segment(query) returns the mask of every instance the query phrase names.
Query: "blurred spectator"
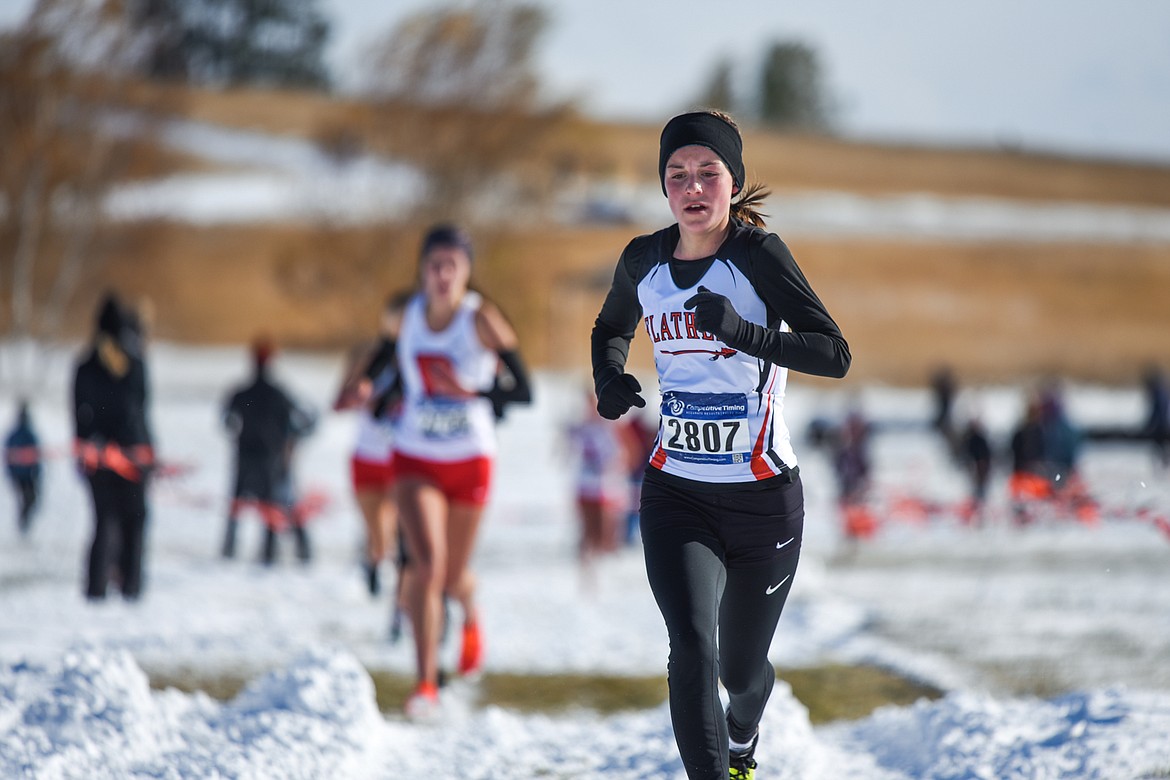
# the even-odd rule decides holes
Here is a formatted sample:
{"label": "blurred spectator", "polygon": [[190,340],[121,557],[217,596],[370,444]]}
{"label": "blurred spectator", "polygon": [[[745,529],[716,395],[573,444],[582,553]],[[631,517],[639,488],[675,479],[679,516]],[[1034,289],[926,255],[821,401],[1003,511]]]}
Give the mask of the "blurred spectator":
{"label": "blurred spectator", "polygon": [[870,439],[870,425],[859,410],[854,409],[848,413],[833,443],[833,464],[838,486],[838,503],[842,514],[845,537],[850,541],[872,537],[877,532],[877,520],[867,505],[871,466],[869,449]]}
{"label": "blurred spectator", "polygon": [[114,295],[107,295],[99,305],[95,335],[89,352],[77,367],[73,389],[76,456],[90,486],[94,505],[94,532],[88,560],[86,595],[90,600],[104,599],[112,572],[125,600],[138,599],[143,585],[147,479],[154,466],[152,440],[147,419],[148,397],[146,367],[138,348],[140,341],[132,326],[133,316]]}
{"label": "blurred spectator", "polygon": [[869,427],[861,411],[851,410],[846,416],[835,442],[833,462],[837,480],[839,499],[849,503],[861,500],[868,488],[870,472],[869,441]]}
{"label": "blurred spectator", "polygon": [[1148,410],[1143,433],[1151,439],[1158,462],[1163,466],[1170,466],[1170,390],[1165,373],[1159,367],[1151,366],[1144,375],[1143,382]]}
{"label": "blurred spectator", "polygon": [[1009,487],[1016,522],[1021,525],[1029,523],[1032,518],[1028,508],[1031,502],[1053,498],[1053,490],[1045,455],[1045,438],[1042,420],[1042,407],[1040,398],[1033,396],[1028,399],[1023,418],[1011,436],[1012,471]]}
{"label": "blurred spectator", "polygon": [[262,518],[265,528],[261,560],[267,566],[275,561],[278,533],[291,526],[296,542],[297,557],[304,563],[311,559],[311,550],[306,528],[308,517],[297,511],[292,476],[292,460],[295,446],[299,439],[311,433],[315,425],[315,415],[295,403],[284,389],[274,383],[269,374],[269,365],[276,349],[271,341],[261,338],[254,343],[252,350],[254,373],[252,381],[232,393],[224,407],[223,418],[226,427],[236,440],[235,485],[226,525],[222,553],[225,558],[235,557],[239,514],[246,508],[254,508]]}
{"label": "blurred spectator", "polygon": [[1013,470],[1009,486],[1016,523],[1026,525],[1034,520],[1033,508],[1040,502],[1054,503],[1059,511],[1084,522],[1094,522],[1097,518],[1097,509],[1078,473],[1078,463],[1080,451],[1080,434],[1068,418],[1059,390],[1052,385],[1029,399],[1024,418],[1013,434],[1011,442]]}
{"label": "blurred spectator", "polygon": [[1063,515],[1088,524],[1095,523],[1099,518],[1099,510],[1096,502],[1091,496],[1079,470],[1079,463],[1082,445],[1082,432],[1070,419],[1059,386],[1053,385],[1045,390],[1042,396],[1042,425],[1044,430],[1046,457],[1050,466],[1055,492]]}
{"label": "blurred spectator", "polygon": [[953,419],[954,400],[957,390],[957,385],[954,373],[949,367],[944,366],[937,369],[931,378],[931,388],[934,401],[934,413],[931,425],[936,431],[941,434],[953,451],[953,445],[955,441],[955,429]]}
{"label": "blurred spectator", "polygon": [[963,519],[969,524],[982,525],[987,490],[992,466],[992,448],[984,424],[979,417],[973,415],[968,422],[961,438],[961,455],[971,481],[971,494],[968,506]]}
{"label": "blurred spectator", "polygon": [[5,442],[5,459],[7,476],[15,491],[18,503],[18,525],[21,535],[27,534],[38,502],[42,467],[41,463],[42,457],[39,447],[39,441],[32,424],[27,402],[19,401],[16,421]]}
{"label": "blurred spectator", "polygon": [[1058,481],[1070,479],[1076,475],[1081,445],[1080,433],[1073,425],[1067,414],[1062,394],[1057,386],[1053,385],[1043,389],[1040,398],[1044,456],[1051,478]]}
{"label": "blurred spectator", "polygon": [[639,539],[640,501],[643,479],[652,453],[657,440],[657,426],[651,426],[642,414],[630,413],[622,424],[622,430],[628,455],[626,461],[628,465],[627,477],[628,487],[628,497],[624,528],[622,535],[625,545],[632,545]]}
{"label": "blurred spectator", "polygon": [[620,424],[601,417],[596,410],[596,400],[591,390],[586,395],[586,403],[582,419],[570,426],[567,432],[576,465],[575,495],[580,527],[578,554],[584,580],[587,585],[592,585],[593,565],[597,558],[614,551],[618,547],[619,521],[628,502],[628,463],[633,454]]}

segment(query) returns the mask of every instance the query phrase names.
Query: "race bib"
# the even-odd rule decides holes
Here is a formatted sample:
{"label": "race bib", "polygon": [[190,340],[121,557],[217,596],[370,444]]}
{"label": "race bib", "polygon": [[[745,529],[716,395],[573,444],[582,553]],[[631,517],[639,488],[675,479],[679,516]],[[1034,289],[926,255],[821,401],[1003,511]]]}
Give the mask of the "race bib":
{"label": "race bib", "polygon": [[692,462],[717,463],[744,463],[750,452],[751,446],[747,414],[747,400],[744,394],[711,394],[670,391],[662,396],[660,444],[670,457]]}
{"label": "race bib", "polygon": [[467,405],[459,401],[439,399],[427,399],[419,405],[417,415],[419,430],[425,438],[435,440],[445,440],[459,437],[470,433],[470,424]]}

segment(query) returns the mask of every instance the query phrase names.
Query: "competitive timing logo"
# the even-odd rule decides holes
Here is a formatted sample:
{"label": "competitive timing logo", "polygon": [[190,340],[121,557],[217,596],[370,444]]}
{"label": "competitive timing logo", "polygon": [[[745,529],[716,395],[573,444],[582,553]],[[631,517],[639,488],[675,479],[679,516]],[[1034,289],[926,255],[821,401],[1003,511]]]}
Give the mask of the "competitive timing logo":
{"label": "competitive timing logo", "polygon": [[686,410],[686,403],[681,399],[675,397],[670,399],[667,405],[668,406],[668,410],[672,416],[679,416]]}

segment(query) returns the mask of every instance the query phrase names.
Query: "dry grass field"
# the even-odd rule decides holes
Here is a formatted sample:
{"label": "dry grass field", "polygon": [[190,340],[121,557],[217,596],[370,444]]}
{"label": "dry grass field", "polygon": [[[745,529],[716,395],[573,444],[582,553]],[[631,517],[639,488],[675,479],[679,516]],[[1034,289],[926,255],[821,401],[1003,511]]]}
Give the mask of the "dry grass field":
{"label": "dry grass field", "polygon": [[[845,143],[823,137],[776,134],[745,129],[745,148],[749,179],[759,179],[775,189],[852,191],[862,193],[931,192],[944,195],[968,196],[975,195],[1042,200],[1102,202],[1170,206],[1170,167],[1074,158],[1017,151]],[[368,119],[368,108],[360,103],[319,94],[270,90],[236,89],[224,91],[192,91],[184,109],[191,119],[240,128],[314,139],[325,129],[347,124],[359,125]],[[658,125],[598,123],[582,117],[567,124],[562,134],[549,141],[548,148],[533,151],[551,158],[569,154],[591,169],[653,181],[656,176]]]}
{"label": "dry grass field", "polygon": [[[966,381],[999,380],[1052,373],[1103,381],[1132,383],[1147,362],[1170,363],[1170,244],[1097,244],[793,239],[789,243],[807,275],[841,325],[855,354],[851,380],[919,384],[941,363],[952,365]],[[411,284],[419,226],[342,228],[313,224],[205,226],[152,222],[111,225],[105,232],[106,260],[92,268],[71,320],[72,336],[84,334],[94,298],[107,285],[154,302],[157,337],[188,342],[239,343],[264,330],[289,345],[333,350],[371,336],[385,295]],[[749,176],[786,190],[835,190],[871,194],[908,192],[1170,207],[1170,167],[1032,155],[1014,151],[896,147],[747,132]],[[620,250],[637,229],[625,227],[549,227],[477,232],[476,283],[515,320],[531,363],[551,368],[587,371],[589,330]],[[318,95],[243,90],[193,94],[185,109],[192,119],[313,138],[324,128],[361,120],[363,105]],[[575,120],[540,155],[572,154],[587,167],[626,179],[654,180],[658,127],[602,124]],[[645,345],[635,343],[637,365],[648,368]]]}

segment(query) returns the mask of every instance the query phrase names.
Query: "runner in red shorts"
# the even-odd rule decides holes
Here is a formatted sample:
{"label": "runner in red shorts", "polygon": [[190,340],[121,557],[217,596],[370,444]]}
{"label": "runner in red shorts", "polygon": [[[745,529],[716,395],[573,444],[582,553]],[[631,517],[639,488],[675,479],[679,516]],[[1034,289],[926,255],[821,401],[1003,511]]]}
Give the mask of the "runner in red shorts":
{"label": "runner in red shorts", "polygon": [[393,378],[379,377],[379,393],[370,388],[371,400],[361,403],[358,387],[377,355],[368,345],[351,353],[347,374],[333,406],[336,411],[355,410],[359,416],[350,466],[354,497],[363,517],[365,529],[365,544],[363,566],[367,587],[372,597],[381,592],[380,568],[383,561],[394,555],[397,535],[397,513],[394,490],[393,443],[392,428],[395,392]]}
{"label": "runner in red shorts", "polygon": [[509,403],[530,403],[531,395],[526,370],[518,354],[516,333],[497,307],[469,288],[473,253],[467,234],[451,225],[433,227],[424,238],[420,254],[420,290],[384,320],[382,354],[392,354],[402,385],[402,407],[394,426],[394,464],[401,522],[411,558],[412,575],[406,594],[416,648],[418,686],[405,705],[409,717],[425,717],[438,711],[439,647],[444,612],[443,600],[446,595],[461,604],[464,620],[459,672],[466,675],[480,671],[483,651],[470,562],[483,510],[489,495],[496,446],[495,423]]}

